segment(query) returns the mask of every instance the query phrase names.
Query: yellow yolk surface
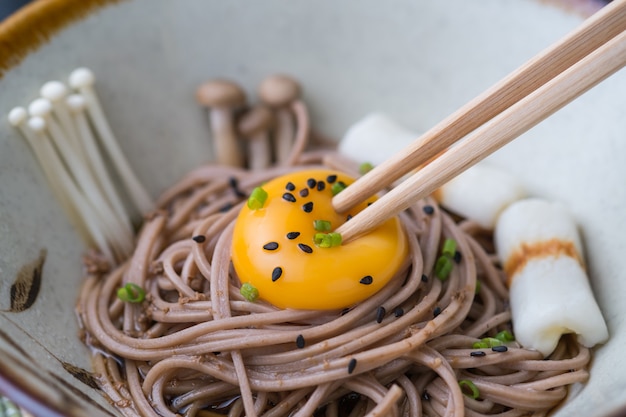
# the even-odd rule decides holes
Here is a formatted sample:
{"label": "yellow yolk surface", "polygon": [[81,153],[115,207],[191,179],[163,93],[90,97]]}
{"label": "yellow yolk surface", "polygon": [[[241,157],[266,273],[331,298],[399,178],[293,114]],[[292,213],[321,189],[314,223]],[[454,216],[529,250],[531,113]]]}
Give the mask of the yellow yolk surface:
{"label": "yellow yolk surface", "polygon": [[252,210],[244,205],[236,221],[233,238],[232,261],[241,283],[250,283],[258,290],[260,298],[280,308],[328,310],[349,307],[369,297],[381,289],[396,273],[408,255],[408,242],[398,218],[392,218],[376,229],[346,244],[332,247],[318,247],[314,241],[315,234],[324,233],[315,229],[315,220],[330,221],[331,231],[335,230],[349,218],[364,209],[375,197],[343,214],[336,213],[331,204],[333,185],[340,183],[351,184],[355,180],[339,172],[327,170],[309,170],[292,173],[275,179],[261,186],[268,193],[262,208]]}

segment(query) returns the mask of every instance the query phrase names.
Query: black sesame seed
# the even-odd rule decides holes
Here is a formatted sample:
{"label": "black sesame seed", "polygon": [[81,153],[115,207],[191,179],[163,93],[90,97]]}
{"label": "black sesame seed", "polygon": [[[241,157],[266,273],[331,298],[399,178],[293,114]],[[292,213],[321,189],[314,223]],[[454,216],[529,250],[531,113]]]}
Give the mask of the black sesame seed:
{"label": "black sesame seed", "polygon": [[428,215],[430,215],[434,214],[434,207],[430,205],[425,205],[423,208],[423,212]]}
{"label": "black sesame seed", "polygon": [[246,197],[246,193],[245,193],[239,189],[239,185],[238,180],[236,177],[230,177],[229,180],[229,184],[231,188],[234,192],[237,197],[241,198]]}
{"label": "black sesame seed", "polygon": [[428,276],[424,274],[422,274],[421,279],[422,282],[428,282]]}
{"label": "black sesame seed", "polygon": [[455,251],[454,257],[453,258],[454,260],[457,264],[461,262],[462,256],[462,255],[459,251]]}
{"label": "black sesame seed", "polygon": [[305,340],[304,338],[301,334],[297,336],[296,340],[296,344],[297,348],[301,349],[305,347]]}
{"label": "black sesame seed", "polygon": [[329,175],[326,180],[327,180],[327,182],[331,184],[335,182],[337,179],[337,175]]}
{"label": "black sesame seed", "polygon": [[474,351],[470,353],[470,356],[475,357],[482,357],[486,356],[486,353],[483,351]]}
{"label": "black sesame seed", "polygon": [[313,178],[309,178],[307,181],[307,186],[312,189],[316,187],[317,181]]}
{"label": "black sesame seed", "polygon": [[294,191],[296,187],[295,186],[292,182],[287,182],[286,186],[284,187],[289,191]]}
{"label": "black sesame seed", "polygon": [[440,314],[442,310],[441,309],[438,305],[433,311],[433,316],[436,317]]}
{"label": "black sesame seed", "polygon": [[309,189],[307,188],[300,190],[299,195],[302,197],[307,197],[309,194]]}
{"label": "black sesame seed", "polygon": [[400,307],[396,307],[394,311],[395,318],[396,317],[400,317],[404,315],[404,310]]}
{"label": "black sesame seed", "polygon": [[287,233],[286,237],[291,240],[295,239],[300,236],[300,232],[290,232],[288,233]]}
{"label": "black sesame seed", "polygon": [[263,249],[272,251],[278,249],[279,245],[277,242],[267,242],[263,247]]}
{"label": "black sesame seed", "polygon": [[271,278],[273,282],[277,281],[282,275],[282,271],[283,272],[281,267],[276,267],[272,272],[272,278]]}
{"label": "black sesame seed", "polygon": [[202,235],[198,235],[191,238],[197,243],[202,243],[206,241],[206,236]]}
{"label": "black sesame seed", "polygon": [[348,214],[346,218],[346,221],[348,221],[352,219],[353,217],[352,215]]}
{"label": "black sesame seed", "polygon": [[508,351],[508,347],[503,345],[499,345],[501,346],[493,346],[491,349],[492,351],[497,352],[504,352]]}
{"label": "black sesame seed", "polygon": [[381,323],[383,320],[386,314],[386,310],[383,306],[379,306],[381,307],[378,307],[376,315],[376,321],[377,323]]}
{"label": "black sesame seed", "polygon": [[228,212],[231,208],[232,210],[233,205],[230,203],[226,203],[218,210],[223,213]]}
{"label": "black sesame seed", "polygon": [[355,369],[357,364],[357,360],[354,358],[352,358],[349,363],[348,366],[348,373],[351,374],[352,374]]}
{"label": "black sesame seed", "polygon": [[364,277],[359,281],[361,284],[368,285],[372,284],[373,280],[372,276],[368,276],[370,275]]}
{"label": "black sesame seed", "polygon": [[424,391],[422,395],[422,399],[427,401],[431,398],[428,392],[426,391]]}
{"label": "black sesame seed", "polygon": [[306,202],[302,207],[303,210],[308,213],[312,212],[313,208],[313,202]]}
{"label": "black sesame seed", "polygon": [[298,244],[299,249],[306,253],[310,253],[309,254],[313,252],[313,249],[308,245],[301,243]]}
{"label": "black sesame seed", "polygon": [[326,185],[324,181],[319,181],[317,184],[317,189],[318,191],[322,191],[324,190]]}
{"label": "black sesame seed", "polygon": [[282,198],[287,201],[290,202],[296,202],[296,199],[294,195],[288,192],[287,192],[283,194]]}

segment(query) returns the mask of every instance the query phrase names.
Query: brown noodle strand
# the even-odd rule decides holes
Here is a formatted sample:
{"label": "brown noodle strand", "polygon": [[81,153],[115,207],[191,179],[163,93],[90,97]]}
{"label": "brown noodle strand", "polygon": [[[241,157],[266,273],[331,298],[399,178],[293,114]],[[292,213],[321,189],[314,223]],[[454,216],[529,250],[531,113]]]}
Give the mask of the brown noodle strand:
{"label": "brown noodle strand", "polygon": [[[306,109],[294,108],[301,140],[288,160],[297,166],[275,167],[252,173],[242,169],[216,166],[199,167],[163,194],[159,200],[160,210],[147,218],[132,259],[108,273],[90,273],[76,309],[85,330],[85,342],[92,347],[95,371],[106,395],[127,415],[195,416],[205,409],[231,416],[323,416],[408,415],[501,416],[544,415],[564,399],[567,385],[587,380],[590,350],[577,345],[573,337],[565,337],[547,361],[538,353],[508,342],[508,352],[484,350],[485,356],[472,356],[472,343],[512,326],[501,268],[494,262],[490,245],[483,247],[484,232],[469,222],[458,224],[429,197],[415,204],[399,216],[409,241],[410,257],[382,291],[346,311],[312,311],[280,310],[263,302],[247,302],[239,292],[239,281],[230,262],[231,231],[243,199],[238,193],[249,193],[256,185],[290,171],[327,165],[355,173],[359,166],[330,151],[302,152],[310,129]],[[438,280],[433,273],[443,239],[453,238],[462,257],[446,280]],[[140,304],[123,303],[115,297],[118,288],[129,281],[146,288],[146,300]],[[464,396],[457,381],[470,379],[480,391],[477,401]],[[387,311],[380,324],[376,320],[377,309],[382,306]],[[307,342],[303,348],[295,345],[299,335]],[[350,361],[357,360],[352,373],[347,372]],[[424,211],[425,205],[435,208],[431,215]],[[192,237],[205,236],[204,242],[195,242]],[[475,295],[477,280],[482,285]]]}

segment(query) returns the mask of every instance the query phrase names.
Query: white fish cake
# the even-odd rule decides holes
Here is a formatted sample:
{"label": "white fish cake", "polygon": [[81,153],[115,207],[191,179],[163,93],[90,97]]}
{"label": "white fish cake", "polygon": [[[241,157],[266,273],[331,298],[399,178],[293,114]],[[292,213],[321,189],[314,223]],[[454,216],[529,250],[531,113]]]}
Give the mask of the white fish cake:
{"label": "white fish cake", "polygon": [[389,117],[382,113],[372,113],[354,124],[349,128],[339,143],[338,148],[339,152],[360,163],[368,162],[377,165],[403,149],[419,137],[419,135],[407,129],[396,122]]}
{"label": "white fish cake", "polygon": [[535,349],[547,356],[553,351],[562,335],[568,333],[575,333],[580,343],[589,348],[608,339],[608,329],[591,289],[585,268],[583,251],[576,224],[568,211],[560,204],[534,198],[521,200],[511,205],[502,212],[496,225],[494,236],[497,252],[507,275],[513,324],[516,339],[525,347]]}
{"label": "white fish cake", "polygon": [[482,162],[468,169],[439,188],[434,195],[440,204],[451,211],[464,217],[475,221],[485,229],[492,230],[501,212],[510,204],[527,196],[525,189],[518,179],[512,175],[484,162]]}

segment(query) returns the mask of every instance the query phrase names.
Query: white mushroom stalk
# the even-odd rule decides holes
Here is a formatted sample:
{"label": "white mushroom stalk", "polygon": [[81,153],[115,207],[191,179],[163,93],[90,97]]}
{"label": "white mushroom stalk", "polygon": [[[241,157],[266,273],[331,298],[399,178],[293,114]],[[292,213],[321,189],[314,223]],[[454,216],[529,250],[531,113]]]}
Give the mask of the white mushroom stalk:
{"label": "white mushroom stalk", "polygon": [[87,112],[95,129],[96,135],[109,156],[126,190],[129,197],[138,211],[144,215],[150,212],[154,209],[154,202],[135,174],[121,149],[115,136],[107,121],[93,86],[95,79],[94,75],[88,68],[78,68],[71,73],[69,79],[70,86],[79,91],[85,100]]}
{"label": "white mushroom stalk", "polygon": [[519,201],[509,206],[499,217],[494,236],[497,252],[507,275],[513,324],[516,338],[524,347],[536,349],[547,356],[552,352],[563,334],[572,333],[576,334],[579,342],[588,348],[608,340],[608,330],[601,312],[593,295],[586,271],[582,246],[576,224],[564,206],[534,198]]}
{"label": "white mushroom stalk", "polygon": [[52,106],[48,99],[40,98],[33,101],[29,107],[30,116],[41,117],[45,122],[44,129],[41,133],[52,140],[60,157],[68,169],[78,188],[89,201],[92,208],[102,224],[103,232],[116,250],[121,259],[130,255],[133,247],[133,236],[132,229],[124,222],[119,220],[112,209],[99,190],[97,183],[88,167],[87,162],[81,153],[77,152],[69,138],[51,114]]}
{"label": "white mushroom stalk", "polygon": [[[63,191],[68,197],[80,218],[82,223],[100,251],[107,260],[114,264],[119,255],[109,243],[104,235],[102,222],[97,213],[75,184],[53,146],[46,132],[46,122],[42,117],[34,116],[28,120],[27,125],[32,133],[32,138],[35,145],[40,150],[39,155],[44,162],[43,165],[49,166],[52,174],[58,181]],[[31,133],[26,133],[25,136],[30,137]],[[28,132],[24,128],[23,132]]]}
{"label": "white mushroom stalk", "polygon": [[114,215],[117,219],[130,234],[132,243],[133,238],[132,225],[130,220],[132,216],[127,211],[121,198],[116,189],[103,159],[96,140],[92,131],[85,113],[86,105],[84,97],[79,94],[71,94],[66,99],[66,103],[71,116],[72,125],[76,128],[77,134],[84,149],[85,156],[89,167],[94,174],[94,178],[102,195],[107,201]]}
{"label": "white mushroom stalk", "polygon": [[[55,171],[55,167],[46,156],[46,153],[38,136],[28,125],[28,113],[26,109],[22,107],[15,107],[9,112],[8,119],[9,123],[19,131],[30,147],[42,170],[55,196],[65,211],[68,218],[76,227],[87,244],[92,245],[95,243],[87,229],[70,197],[61,180]],[[35,125],[44,121],[39,122],[34,122]]]}

